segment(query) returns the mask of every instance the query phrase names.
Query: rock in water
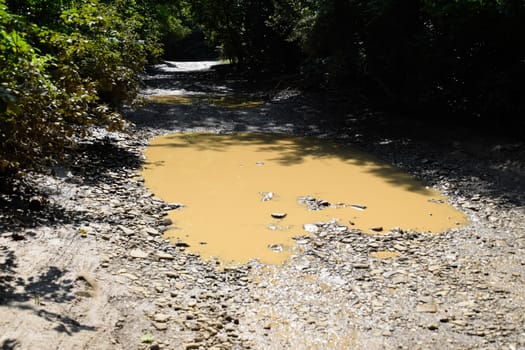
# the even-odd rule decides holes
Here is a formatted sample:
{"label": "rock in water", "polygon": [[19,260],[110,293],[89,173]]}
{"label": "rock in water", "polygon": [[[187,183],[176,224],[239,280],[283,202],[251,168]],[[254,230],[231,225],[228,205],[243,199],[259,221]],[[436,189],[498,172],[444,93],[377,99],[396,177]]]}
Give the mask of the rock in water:
{"label": "rock in water", "polygon": [[363,211],[364,210],[367,208],[365,205],[357,204],[353,204],[349,206],[355,209]]}
{"label": "rock in water", "polygon": [[313,224],[305,224],[304,223],[303,228],[306,232],[313,233],[317,233],[319,231],[319,227],[317,225]]}
{"label": "rock in water", "polygon": [[260,192],[260,193],[262,197],[262,201],[267,201],[272,200],[274,195],[273,192]]}

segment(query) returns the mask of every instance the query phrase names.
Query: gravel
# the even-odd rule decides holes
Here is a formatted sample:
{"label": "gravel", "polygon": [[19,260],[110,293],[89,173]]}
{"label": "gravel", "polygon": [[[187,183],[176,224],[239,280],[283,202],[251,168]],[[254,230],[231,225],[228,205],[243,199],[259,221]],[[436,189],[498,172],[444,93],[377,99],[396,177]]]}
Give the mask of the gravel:
{"label": "gravel", "polygon": [[[89,269],[105,287],[116,288],[113,294],[103,287],[99,293],[109,293],[107,306],[117,309],[109,327],[113,348],[130,349],[525,349],[525,232],[523,143],[495,137],[490,143],[478,141],[473,133],[459,130],[432,131],[440,137],[428,137],[417,125],[404,128],[402,122],[334,96],[304,94],[289,89],[278,93],[240,90],[243,82],[215,80],[213,71],[188,72],[168,71],[159,66],[144,78],[149,90],[219,91],[266,99],[265,105],[248,109],[233,109],[201,103],[194,105],[150,104],[140,110],[128,110],[127,117],[134,123],[129,134],[97,130],[75,150],[70,152],[65,162],[44,174],[29,174],[25,182],[37,190],[32,198],[34,206],[42,202],[44,209],[0,210],[0,241],[5,248],[21,254],[20,244],[63,244],[69,240],[85,246],[96,244],[96,264]],[[450,203],[467,214],[470,224],[438,235],[371,228],[377,234],[365,234],[335,221],[304,225],[312,235],[296,238],[297,245],[291,260],[282,266],[267,266],[254,261],[242,266],[218,269],[215,261],[208,262],[161,238],[170,223],[165,216],[167,211],[179,208],[184,204],[164,202],[149,192],[136,172],[143,162],[142,153],[152,136],[181,131],[224,133],[241,131],[286,133],[322,137],[361,147],[400,167],[449,196]],[[7,265],[1,261],[0,284],[7,289],[1,296],[11,303],[16,293],[10,289]],[[13,331],[8,325],[0,325],[1,345]],[[313,198],[304,198],[306,204],[321,209],[325,204]],[[87,314],[76,315],[79,323],[90,323]],[[153,342],[141,342],[142,334],[152,334]],[[96,349],[96,343],[90,338],[83,347]],[[74,311],[75,299],[66,304]],[[65,337],[60,344],[71,345]]]}

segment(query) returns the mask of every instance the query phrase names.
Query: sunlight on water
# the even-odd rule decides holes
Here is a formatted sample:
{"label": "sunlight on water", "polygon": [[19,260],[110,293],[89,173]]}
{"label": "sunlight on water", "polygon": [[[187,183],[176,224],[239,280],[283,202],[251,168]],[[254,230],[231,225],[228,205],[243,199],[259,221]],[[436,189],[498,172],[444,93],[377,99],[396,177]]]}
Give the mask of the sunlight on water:
{"label": "sunlight on water", "polygon": [[189,244],[189,250],[198,253],[205,259],[216,257],[224,263],[244,263],[253,258],[265,263],[276,264],[284,262],[290,255],[294,243],[293,238],[316,230],[315,223],[337,219],[340,224],[372,234],[379,234],[395,227],[437,233],[466,223],[464,215],[446,203],[446,199],[436,191],[426,187],[409,175],[367,154],[343,145],[315,139],[271,134],[234,134],[228,135],[183,133],[154,138],[146,151],[147,161],[143,171],[146,186],[165,201],[183,203],[185,208],[169,213],[175,225],[166,233],[169,238]]}
{"label": "sunlight on water", "polygon": [[165,94],[160,95],[151,95],[146,97],[148,101],[160,104],[175,104],[188,105],[200,103],[208,103],[215,106],[226,108],[254,108],[263,106],[265,102],[258,100],[252,100],[239,96],[202,95]]}

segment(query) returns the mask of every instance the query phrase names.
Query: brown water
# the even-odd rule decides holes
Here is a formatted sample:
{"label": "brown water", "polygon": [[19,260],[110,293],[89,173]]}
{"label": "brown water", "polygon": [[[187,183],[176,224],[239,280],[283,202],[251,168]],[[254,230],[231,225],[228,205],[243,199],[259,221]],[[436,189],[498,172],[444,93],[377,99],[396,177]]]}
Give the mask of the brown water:
{"label": "brown water", "polygon": [[225,108],[254,108],[262,106],[265,102],[258,100],[251,100],[241,96],[224,96],[202,95],[186,95],[174,94],[172,95],[156,95],[148,96],[148,100],[154,103],[167,104],[174,104],[189,105],[197,103],[209,103],[209,104]]}
{"label": "brown water", "polygon": [[[367,154],[346,146],[315,139],[265,134],[238,134],[228,135],[185,133],[155,138],[146,151],[147,162],[143,172],[146,186],[167,202],[182,202],[185,208],[169,213],[175,227],[166,233],[171,239],[189,244],[189,250],[198,253],[205,259],[216,257],[223,263],[244,263],[254,258],[264,263],[277,264],[287,260],[294,244],[292,237],[306,234],[303,225],[337,219],[339,223],[371,234],[385,232],[394,227],[436,233],[466,223],[464,215],[447,204],[446,199],[437,192],[426,187],[409,175]],[[331,203],[322,210],[309,210],[305,204],[299,203],[298,198],[308,196]],[[287,214],[279,219],[277,214]],[[305,228],[315,228],[311,224]]]}

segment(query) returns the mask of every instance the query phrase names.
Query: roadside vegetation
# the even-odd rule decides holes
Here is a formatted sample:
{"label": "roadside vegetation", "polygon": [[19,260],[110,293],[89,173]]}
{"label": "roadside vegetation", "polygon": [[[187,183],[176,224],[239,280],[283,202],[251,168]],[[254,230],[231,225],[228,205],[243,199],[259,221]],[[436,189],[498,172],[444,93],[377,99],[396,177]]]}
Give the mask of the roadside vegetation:
{"label": "roadside vegetation", "polygon": [[122,104],[131,104],[137,96],[139,85],[138,74],[142,72],[147,62],[157,59],[162,53],[161,40],[165,31],[185,33],[186,29],[165,13],[177,13],[177,7],[170,8],[169,1],[164,4],[159,2],[83,0],[0,0],[0,173],[11,173],[18,170],[51,162],[59,157],[74,135],[83,135],[88,125],[101,125],[112,129],[122,127],[123,121],[118,112]]}

